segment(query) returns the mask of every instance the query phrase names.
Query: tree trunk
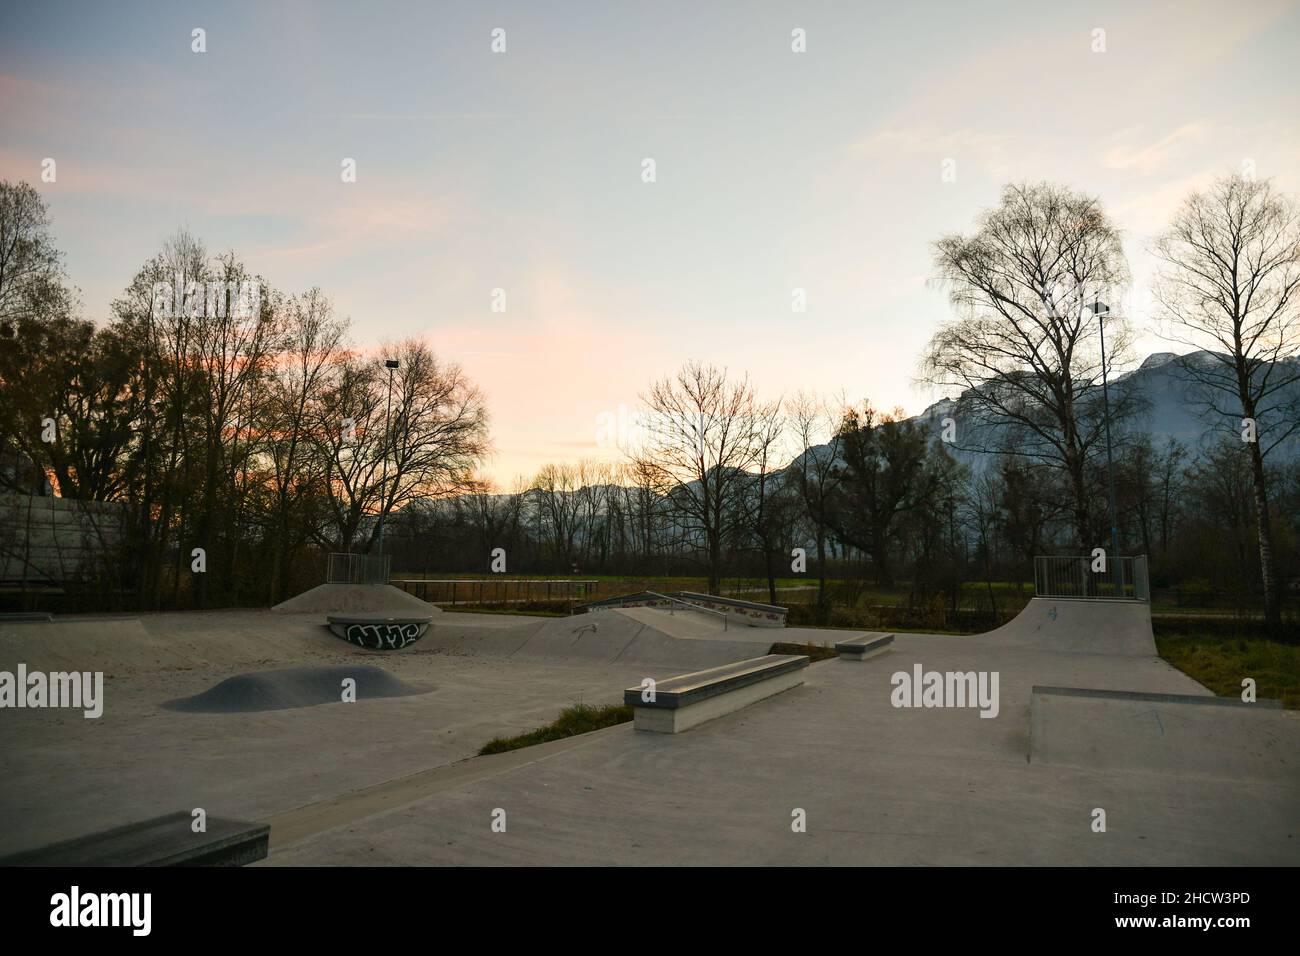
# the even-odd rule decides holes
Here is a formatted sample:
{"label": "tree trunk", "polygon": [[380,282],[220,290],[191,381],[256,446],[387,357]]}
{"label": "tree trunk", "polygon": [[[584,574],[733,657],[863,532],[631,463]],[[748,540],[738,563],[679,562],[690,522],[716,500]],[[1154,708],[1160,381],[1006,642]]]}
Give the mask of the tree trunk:
{"label": "tree trunk", "polygon": [[828,619],[828,596],[826,590],[826,546],[825,533],[819,526],[817,534],[818,576],[818,587],[816,619],[819,624],[826,624]]}
{"label": "tree trunk", "polygon": [[[1074,517],[1079,546],[1082,554],[1089,555],[1094,547],[1103,546],[1109,551],[1109,540],[1103,545],[1099,545],[1094,538],[1088,506],[1088,497],[1083,473],[1082,462],[1071,462],[1070,477],[1074,499]],[[1116,559],[1118,555],[1108,555],[1108,559]]]}
{"label": "tree trunk", "polygon": [[876,586],[886,587],[890,586],[892,582],[888,561],[888,550],[886,538],[883,534],[878,534],[873,537],[871,553]]}
{"label": "tree trunk", "polygon": [[777,594],[774,569],[772,557],[772,549],[764,545],[764,551],[769,597],[769,603],[773,605],[777,605]]}
{"label": "tree trunk", "polygon": [[1260,566],[1264,593],[1264,607],[1266,624],[1269,630],[1275,633],[1281,628],[1281,606],[1276,563],[1263,458],[1257,442],[1251,442],[1249,446],[1252,470],[1254,502],[1257,520]]}
{"label": "tree trunk", "polygon": [[712,595],[721,595],[721,567],[722,563],[721,548],[721,535],[713,528],[706,530],[706,541],[708,552],[708,593]]}

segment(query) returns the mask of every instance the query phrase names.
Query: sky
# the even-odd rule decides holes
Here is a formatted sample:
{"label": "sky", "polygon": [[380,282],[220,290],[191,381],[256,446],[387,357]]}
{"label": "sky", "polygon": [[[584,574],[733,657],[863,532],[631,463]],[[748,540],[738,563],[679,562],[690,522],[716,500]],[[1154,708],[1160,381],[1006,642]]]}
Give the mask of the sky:
{"label": "sky", "polygon": [[[415,336],[460,365],[487,395],[495,452],[485,471],[505,487],[548,462],[621,457],[602,435],[634,413],[649,384],[696,358],[748,376],[766,398],[811,389],[917,413],[941,395],[917,380],[921,350],[951,307],[933,280],[932,243],[945,233],[967,231],[1008,182],[1053,180],[1098,197],[1123,234],[1134,283],[1121,306],[1140,333],[1134,357],[1186,348],[1159,338],[1149,310],[1150,244],[1189,192],[1228,172],[1246,171],[1300,193],[1300,2],[940,3],[589,2],[468,3],[76,3],[0,1],[0,178],[31,182],[47,200],[55,239],[88,318],[106,321],[113,300],[169,234],[185,226],[215,253],[231,249],[276,288],[291,293],[319,286],[352,322],[352,343],[364,349]],[[55,160],[55,181],[42,182],[43,160]],[[355,160],[355,182],[342,181],[345,159]],[[795,289],[804,290],[807,311],[794,311]]]}

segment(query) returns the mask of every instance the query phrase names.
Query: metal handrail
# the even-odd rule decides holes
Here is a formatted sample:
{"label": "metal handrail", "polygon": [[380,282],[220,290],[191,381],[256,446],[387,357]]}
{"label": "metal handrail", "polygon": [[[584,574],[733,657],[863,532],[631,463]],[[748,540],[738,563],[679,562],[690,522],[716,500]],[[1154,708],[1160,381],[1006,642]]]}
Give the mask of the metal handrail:
{"label": "metal handrail", "polygon": [[1036,556],[1034,560],[1035,596],[1100,600],[1134,600],[1148,603],[1150,599],[1147,560],[1145,555],[1110,557],[1104,571],[1092,571],[1093,556]]}
{"label": "metal handrail", "polygon": [[[716,614],[722,617],[724,621],[724,631],[729,630],[729,615],[716,609],[708,608],[666,595],[648,590],[642,593],[674,603],[682,605],[688,609]],[[669,614],[673,613],[672,607]]]}
{"label": "metal handrail", "polygon": [[387,584],[390,580],[391,556],[379,554],[339,553],[330,553],[328,557],[327,574],[327,583],[358,584]]}
{"label": "metal handrail", "polygon": [[495,578],[433,578],[407,577],[394,579],[393,583],[422,600],[437,604],[486,603],[497,601],[512,603],[510,596],[513,590],[515,602],[537,600],[575,600],[592,597],[599,589],[600,581],[593,579],[533,579],[499,576]]}

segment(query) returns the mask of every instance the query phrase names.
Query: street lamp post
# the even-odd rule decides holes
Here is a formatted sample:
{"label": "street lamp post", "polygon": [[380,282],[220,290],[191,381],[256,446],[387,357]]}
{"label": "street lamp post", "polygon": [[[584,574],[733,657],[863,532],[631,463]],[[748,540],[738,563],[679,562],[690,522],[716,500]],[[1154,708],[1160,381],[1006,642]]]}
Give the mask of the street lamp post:
{"label": "street lamp post", "polygon": [[1111,529],[1111,559],[1114,563],[1115,571],[1111,577],[1116,584],[1115,597],[1123,597],[1124,581],[1122,562],[1120,557],[1119,538],[1110,420],[1108,389],[1108,377],[1105,354],[1104,327],[1103,316],[1109,313],[1109,307],[1095,300],[1091,308],[1098,319],[1100,338],[1107,459],[1109,505]]}
{"label": "street lamp post", "polygon": [[399,367],[398,359],[387,359],[384,364],[388,370],[388,388],[383,455],[379,525],[378,532],[378,552],[382,560],[384,540],[385,499],[387,491],[387,462],[389,449],[390,435],[391,400],[393,371]]}

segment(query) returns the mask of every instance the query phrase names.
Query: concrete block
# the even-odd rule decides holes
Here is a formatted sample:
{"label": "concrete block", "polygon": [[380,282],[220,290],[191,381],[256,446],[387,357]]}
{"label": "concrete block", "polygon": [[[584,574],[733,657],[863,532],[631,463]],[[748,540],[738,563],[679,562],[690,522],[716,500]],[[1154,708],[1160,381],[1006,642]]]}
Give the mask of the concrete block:
{"label": "concrete block", "polygon": [[894,634],[868,633],[838,642],[834,645],[840,660],[849,661],[860,661],[882,654],[891,649],[894,639]]}
{"label": "concrete block", "polygon": [[642,700],[642,687],[629,688],[624,691],[624,702],[633,706],[635,730],[673,734],[682,732],[705,722],[734,712],[756,702],[802,684],[809,657],[801,655],[768,655],[763,657],[725,665],[669,679],[656,685],[654,702],[648,703]]}

